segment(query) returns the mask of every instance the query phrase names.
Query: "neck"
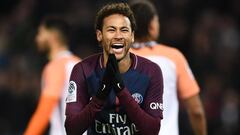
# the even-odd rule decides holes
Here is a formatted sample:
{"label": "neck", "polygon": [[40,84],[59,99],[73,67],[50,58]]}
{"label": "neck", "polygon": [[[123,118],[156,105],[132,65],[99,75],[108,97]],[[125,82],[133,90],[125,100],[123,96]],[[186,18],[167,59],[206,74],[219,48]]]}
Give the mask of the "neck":
{"label": "neck", "polygon": [[146,36],[141,38],[137,38],[136,37],[135,42],[148,42],[153,40],[150,36]]}
{"label": "neck", "polygon": [[59,44],[53,44],[50,49],[49,55],[48,55],[50,60],[51,60],[57,57],[58,53],[63,51],[67,51],[68,49],[66,45],[61,44],[57,43]]}
{"label": "neck", "polygon": [[132,62],[130,57],[130,53],[128,53],[125,58],[121,60],[118,64],[120,73],[124,73],[128,71],[128,70],[131,66]]}

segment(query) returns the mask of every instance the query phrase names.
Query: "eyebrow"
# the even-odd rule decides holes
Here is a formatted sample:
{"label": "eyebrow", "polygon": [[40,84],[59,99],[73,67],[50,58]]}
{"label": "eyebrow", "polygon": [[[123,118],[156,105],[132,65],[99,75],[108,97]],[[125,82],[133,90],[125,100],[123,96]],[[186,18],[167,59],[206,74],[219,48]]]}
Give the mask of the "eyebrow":
{"label": "eyebrow", "polygon": [[121,29],[125,28],[130,29],[129,27],[124,26],[122,27],[121,28]]}
{"label": "eyebrow", "polygon": [[116,29],[116,27],[112,26],[108,26],[105,28],[109,29],[107,28],[112,28]]}
{"label": "eyebrow", "polygon": [[[123,26],[121,27],[119,28],[121,29],[131,29],[129,27]],[[107,29],[110,28],[116,29],[116,27],[114,26],[108,26],[106,27]]]}

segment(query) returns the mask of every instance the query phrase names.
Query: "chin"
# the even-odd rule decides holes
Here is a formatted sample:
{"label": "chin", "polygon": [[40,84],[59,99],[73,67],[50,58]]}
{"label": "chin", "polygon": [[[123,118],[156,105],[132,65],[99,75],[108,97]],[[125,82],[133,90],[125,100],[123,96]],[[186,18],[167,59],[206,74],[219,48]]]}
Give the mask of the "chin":
{"label": "chin", "polygon": [[127,54],[122,53],[124,54],[115,54],[117,60],[120,61],[125,58]]}

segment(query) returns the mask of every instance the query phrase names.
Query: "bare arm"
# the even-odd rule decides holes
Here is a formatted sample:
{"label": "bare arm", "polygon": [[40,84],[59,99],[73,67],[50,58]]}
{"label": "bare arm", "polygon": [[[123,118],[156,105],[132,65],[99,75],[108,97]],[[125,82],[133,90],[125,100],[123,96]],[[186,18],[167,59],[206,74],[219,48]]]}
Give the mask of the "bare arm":
{"label": "bare arm", "polygon": [[37,109],[34,114],[30,121],[26,130],[24,133],[24,135],[42,134],[45,130],[48,124],[49,119],[53,109],[56,105],[58,100],[51,97],[41,96]]}
{"label": "bare arm", "polygon": [[63,86],[65,79],[65,75],[64,67],[65,66],[58,63],[56,64],[50,64],[46,66],[44,70],[43,75],[44,84],[42,88],[41,94],[38,105],[29,123],[25,132],[24,131],[24,135],[31,135],[35,134],[36,135],[41,134],[45,131],[49,121],[51,117],[51,115],[55,107],[58,106],[58,103],[61,96]]}
{"label": "bare arm", "polygon": [[205,115],[203,105],[202,107],[202,103],[200,99],[199,95],[195,95],[191,97],[184,100],[184,103],[187,109],[188,115],[192,126],[193,132],[194,130],[195,135],[207,135],[207,127]]}

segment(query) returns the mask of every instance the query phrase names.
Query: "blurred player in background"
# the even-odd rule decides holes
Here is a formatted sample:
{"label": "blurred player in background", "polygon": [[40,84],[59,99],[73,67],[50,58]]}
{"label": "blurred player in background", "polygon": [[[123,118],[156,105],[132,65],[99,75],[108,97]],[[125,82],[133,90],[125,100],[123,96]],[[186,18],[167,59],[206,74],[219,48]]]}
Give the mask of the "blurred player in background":
{"label": "blurred player in background", "polygon": [[64,123],[65,119],[65,102],[68,85],[70,74],[73,67],[76,63],[80,61],[80,59],[72,54],[69,50],[68,46],[69,42],[69,27],[66,22],[61,19],[57,17],[46,17],[40,24],[37,33],[36,39],[38,50],[41,52],[46,52],[48,56],[49,60],[48,64],[44,68],[42,75],[42,89],[39,101],[37,108],[30,121],[24,134],[25,135],[40,135],[44,133],[48,126],[48,123],[50,123],[49,135],[65,135]]}
{"label": "blurred player in background", "polygon": [[156,63],[160,66],[163,72],[164,86],[164,91],[163,98],[164,108],[162,124],[161,129],[159,135],[178,135],[179,133],[178,121],[179,105],[178,97],[183,100],[187,110],[191,123],[195,135],[207,135],[206,120],[204,111],[199,95],[199,87],[193,75],[185,57],[180,51],[175,48],[169,47],[165,45],[156,42],[159,36],[159,20],[157,12],[154,6],[150,2],[142,1],[138,2],[131,3],[131,9],[133,10],[136,20],[137,25],[137,29],[135,32],[135,43],[133,44],[131,52],[132,52],[138,55],[143,56]]}
{"label": "blurred player in background", "polygon": [[88,135],[157,135],[159,131],[162,117],[162,105],[163,83],[160,67],[156,64],[144,58],[135,55],[129,52],[130,47],[134,40],[135,20],[132,12],[127,3],[112,3],[106,5],[100,9],[96,16],[95,26],[97,39],[103,48],[103,52],[89,57],[75,65],[71,74],[69,89],[68,90],[65,127],[68,135],[80,135],[87,130]]}

